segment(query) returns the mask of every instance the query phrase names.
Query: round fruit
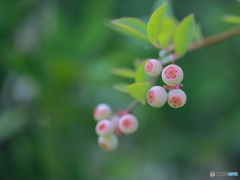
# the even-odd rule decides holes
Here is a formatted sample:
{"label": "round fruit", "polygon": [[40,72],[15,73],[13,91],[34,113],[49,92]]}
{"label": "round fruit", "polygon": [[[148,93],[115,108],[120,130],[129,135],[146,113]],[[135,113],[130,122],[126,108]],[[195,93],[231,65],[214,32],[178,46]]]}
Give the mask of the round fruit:
{"label": "round fruit", "polygon": [[168,94],[168,103],[171,107],[176,108],[182,107],[186,102],[187,98],[185,92],[180,89],[173,89],[175,90],[171,90]]}
{"label": "round fruit", "polygon": [[147,94],[147,100],[150,105],[156,108],[162,107],[166,102],[167,100],[167,93],[165,89],[163,87],[159,86],[155,86],[151,88],[150,89]]}
{"label": "round fruit", "polygon": [[169,65],[164,68],[162,72],[162,79],[166,84],[170,86],[174,86],[180,84],[183,79],[183,72],[181,68],[179,66],[172,64],[173,65]]}
{"label": "round fruit", "polygon": [[155,59],[150,59],[150,60],[146,62],[145,67],[145,71],[147,75],[151,77],[155,77],[159,75],[162,70],[162,66],[161,62]]}

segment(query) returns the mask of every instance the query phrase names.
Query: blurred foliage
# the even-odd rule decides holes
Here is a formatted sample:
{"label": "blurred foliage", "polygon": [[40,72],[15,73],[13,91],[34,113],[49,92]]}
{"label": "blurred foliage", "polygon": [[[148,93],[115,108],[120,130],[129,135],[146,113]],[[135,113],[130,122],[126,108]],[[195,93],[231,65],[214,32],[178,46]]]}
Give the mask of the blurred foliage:
{"label": "blurred foliage", "polygon": [[[100,1],[56,0],[0,0],[0,134],[0,179],[5,180],[72,180],[76,179],[87,180],[166,180],[208,179],[210,171],[224,172],[235,171],[240,173],[240,102],[240,83],[239,79],[240,53],[240,37],[238,36],[217,44],[202,48],[189,53],[177,63],[183,68],[185,74],[184,89],[188,97],[188,103],[181,109],[173,109],[167,106],[157,110],[147,105],[143,106],[139,104],[134,112],[140,122],[139,130],[133,135],[126,137],[120,137],[120,145],[116,151],[109,153],[104,152],[97,146],[97,136],[94,130],[96,122],[92,119],[92,110],[99,103],[104,102],[110,104],[114,110],[125,109],[133,99],[127,94],[121,93],[111,88],[115,84],[124,80],[120,77],[110,74],[110,69],[125,67],[133,68],[133,59],[138,58],[142,59],[158,57],[158,51],[148,44],[117,34],[103,25],[110,19],[122,17],[136,17],[146,22],[159,0],[104,0]],[[193,1],[189,0],[172,0],[173,11],[177,19],[181,19],[191,13],[195,13],[195,19],[201,26],[204,37],[225,30],[233,25],[221,21],[222,16],[229,14],[239,15],[240,4],[236,1],[222,0],[215,1],[211,0]],[[130,78],[127,83],[133,83]]]}

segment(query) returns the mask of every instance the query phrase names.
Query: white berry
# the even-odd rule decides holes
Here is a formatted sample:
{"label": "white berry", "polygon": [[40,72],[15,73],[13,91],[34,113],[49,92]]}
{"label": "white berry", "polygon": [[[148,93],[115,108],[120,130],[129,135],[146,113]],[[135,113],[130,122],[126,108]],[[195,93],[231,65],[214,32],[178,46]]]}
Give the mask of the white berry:
{"label": "white berry", "polygon": [[108,104],[102,103],[98,105],[94,110],[94,111],[93,115],[95,120],[98,121],[109,118],[109,117],[112,113],[112,109],[111,108]]}
{"label": "white berry", "polygon": [[161,73],[162,69],[162,65],[161,62],[155,59],[150,59],[150,60],[146,62],[145,67],[145,72],[148,76],[152,77],[156,77],[157,76]]}
{"label": "white berry", "polygon": [[134,115],[130,114],[125,114],[127,115],[123,115],[120,119],[118,125],[119,128],[122,133],[127,134],[131,134],[135,132],[138,128],[138,121],[136,117]]}
{"label": "white berry", "polygon": [[156,108],[162,107],[166,102],[167,100],[167,93],[165,89],[163,87],[159,86],[155,86],[151,88],[150,89],[147,94],[147,100],[150,105]]}
{"label": "white berry", "polygon": [[183,79],[183,72],[181,68],[179,66],[172,64],[173,65],[169,65],[164,68],[162,72],[162,79],[166,84],[170,86],[174,86],[180,84]]}
{"label": "white berry", "polygon": [[185,92],[180,89],[173,89],[175,90],[171,90],[168,94],[168,103],[171,107],[176,108],[182,107],[186,102],[187,98]]}
{"label": "white berry", "polygon": [[117,139],[116,135],[112,134],[113,135],[105,136],[99,136],[98,139],[98,143],[101,148],[106,151],[111,151],[115,149],[116,149],[116,148],[118,145],[118,137]]}
{"label": "white berry", "polygon": [[108,120],[102,120],[98,122],[96,126],[96,130],[95,128],[97,134],[100,136],[106,136],[111,135],[114,131],[114,126],[112,122]]}

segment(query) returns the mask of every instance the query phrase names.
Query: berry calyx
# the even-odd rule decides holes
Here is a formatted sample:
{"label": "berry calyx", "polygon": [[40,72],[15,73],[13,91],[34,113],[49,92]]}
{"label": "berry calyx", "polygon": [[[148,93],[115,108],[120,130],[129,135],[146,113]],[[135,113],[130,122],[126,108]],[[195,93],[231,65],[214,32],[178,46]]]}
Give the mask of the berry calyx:
{"label": "berry calyx", "polygon": [[163,86],[165,90],[166,89],[170,91],[174,89],[181,89],[182,86],[183,88],[183,84],[177,84],[179,85],[171,86]]}
{"label": "berry calyx", "polygon": [[155,59],[150,59],[150,60],[146,62],[145,67],[145,71],[147,75],[151,77],[155,77],[159,75],[160,74],[162,70],[162,66],[161,62]]}
{"label": "berry calyx", "polygon": [[106,119],[111,115],[112,111],[111,107],[107,104],[103,103],[102,103],[98,105],[94,110],[93,116],[96,121],[100,121],[101,120]]}
{"label": "berry calyx", "polygon": [[171,90],[168,94],[168,104],[173,108],[178,108],[183,106],[186,102],[187,98],[185,92],[180,89],[173,89],[175,90]]}
{"label": "berry calyx", "polygon": [[117,139],[116,135],[112,134],[113,135],[105,136],[99,136],[98,139],[98,143],[101,148],[106,151],[111,151],[115,149],[116,149],[116,148],[118,145],[118,137]]}
{"label": "berry calyx", "polygon": [[106,136],[111,135],[114,131],[114,126],[112,122],[108,120],[102,120],[98,122],[95,129],[97,134],[100,136]]}
{"label": "berry calyx", "polygon": [[163,87],[159,86],[155,86],[151,88],[150,88],[147,94],[147,100],[150,105],[156,108],[162,107],[166,102],[167,100],[167,93],[165,89]]}
{"label": "berry calyx", "polygon": [[183,72],[181,68],[179,66],[172,64],[173,65],[169,65],[164,68],[162,72],[162,79],[166,84],[170,86],[174,86],[178,84],[180,84],[183,79]]}
{"label": "berry calyx", "polygon": [[117,114],[121,116],[126,114],[130,114],[130,112],[126,110],[118,110]]}
{"label": "berry calyx", "polygon": [[129,114],[122,116],[119,121],[118,124],[118,126],[121,132],[125,134],[131,134],[135,132],[138,128],[138,122],[137,118],[133,115],[132,114]]}

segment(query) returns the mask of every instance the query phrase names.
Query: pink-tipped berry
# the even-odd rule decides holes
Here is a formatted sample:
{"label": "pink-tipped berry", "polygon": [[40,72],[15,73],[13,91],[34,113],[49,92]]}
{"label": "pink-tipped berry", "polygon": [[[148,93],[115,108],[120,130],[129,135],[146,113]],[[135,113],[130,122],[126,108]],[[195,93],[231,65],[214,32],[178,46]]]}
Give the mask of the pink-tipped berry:
{"label": "pink-tipped berry", "polygon": [[112,122],[108,120],[102,120],[98,122],[95,129],[97,134],[100,136],[106,136],[111,135],[114,131],[114,126]]}
{"label": "pink-tipped berry", "polygon": [[98,121],[109,118],[110,114],[111,116],[112,110],[111,108],[108,104],[102,103],[98,105],[94,110],[94,111],[93,115],[95,120]]}
{"label": "pink-tipped berry", "polygon": [[170,86],[174,86],[178,84],[180,84],[183,79],[183,72],[181,68],[179,66],[172,64],[173,65],[169,65],[164,68],[162,72],[162,79],[166,84]]}
{"label": "pink-tipped berry", "polygon": [[145,67],[145,71],[147,75],[151,77],[155,77],[159,75],[162,70],[162,66],[161,62],[155,59],[150,59],[150,60],[146,62]]}
{"label": "pink-tipped berry", "polygon": [[147,94],[147,100],[150,105],[156,108],[162,107],[166,102],[167,100],[167,93],[165,89],[163,87],[159,86],[155,86],[151,88],[150,89]]}
{"label": "pink-tipped berry", "polygon": [[116,135],[112,134],[108,136],[99,136],[98,139],[98,143],[101,148],[106,151],[111,151],[115,149],[116,149],[116,148],[118,145],[118,137],[117,139]]}
{"label": "pink-tipped berry", "polygon": [[182,107],[186,102],[187,98],[185,92],[180,89],[173,89],[175,90],[171,90],[168,94],[168,103],[171,107],[176,108]]}
{"label": "pink-tipped berry", "polygon": [[119,128],[122,133],[127,134],[131,134],[135,132],[138,128],[138,122],[137,118],[134,115],[130,114],[126,114],[128,115],[123,115],[120,119],[118,125]]}

